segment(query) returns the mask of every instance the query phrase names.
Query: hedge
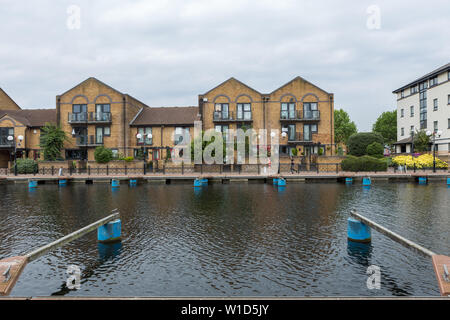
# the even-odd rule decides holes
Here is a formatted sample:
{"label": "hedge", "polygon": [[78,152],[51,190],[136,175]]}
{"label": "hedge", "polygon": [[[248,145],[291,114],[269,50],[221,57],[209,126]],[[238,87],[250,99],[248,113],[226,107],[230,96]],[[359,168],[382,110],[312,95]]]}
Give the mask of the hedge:
{"label": "hedge", "polygon": [[373,143],[377,142],[383,145],[383,137],[379,133],[367,132],[360,132],[362,133],[357,133],[351,136],[348,141],[348,154],[355,156],[362,156],[367,154],[367,147]]}
{"label": "hedge", "polygon": [[388,165],[386,161],[369,156],[356,157],[354,156],[347,156],[341,163],[341,167],[343,171],[360,172],[366,172],[370,171],[373,172],[382,171],[386,171]]}
{"label": "hedge", "polygon": [[94,153],[94,157],[97,163],[107,163],[113,159],[113,154],[111,149],[106,148],[102,146],[100,146],[96,148]]}
{"label": "hedge", "polygon": [[37,162],[32,159],[17,159],[17,172],[20,174],[31,174],[36,172],[37,170]]}

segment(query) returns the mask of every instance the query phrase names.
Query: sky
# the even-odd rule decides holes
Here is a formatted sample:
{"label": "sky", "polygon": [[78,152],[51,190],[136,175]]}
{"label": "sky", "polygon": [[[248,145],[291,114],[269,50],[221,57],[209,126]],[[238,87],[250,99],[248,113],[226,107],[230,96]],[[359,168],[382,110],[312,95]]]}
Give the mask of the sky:
{"label": "sky", "polygon": [[377,117],[383,112],[396,109],[396,100],[392,91],[441,66],[450,62],[450,0],[409,1],[323,0],[225,0],[151,0],[143,1],[93,0],[89,1],[39,0],[28,1],[0,0],[0,86],[23,108],[55,108],[55,97],[89,77],[95,77],[124,93],[128,93],[150,106],[180,106],[197,105],[198,94],[204,93],[230,77],[234,77],[263,93],[269,93],[297,76],[301,76],[324,90],[334,93],[336,109],[345,109],[360,131],[370,131]]}

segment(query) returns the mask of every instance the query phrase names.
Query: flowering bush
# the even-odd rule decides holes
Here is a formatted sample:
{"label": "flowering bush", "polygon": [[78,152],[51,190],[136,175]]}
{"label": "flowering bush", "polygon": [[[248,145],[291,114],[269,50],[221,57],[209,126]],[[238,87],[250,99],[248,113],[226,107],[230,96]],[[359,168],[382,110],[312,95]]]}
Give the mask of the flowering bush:
{"label": "flowering bush", "polygon": [[[409,168],[413,168],[415,163],[417,169],[425,168],[429,168],[433,167],[433,155],[429,154],[424,154],[417,157],[413,157],[409,155],[407,156],[398,156],[394,158],[393,158],[392,162],[397,165],[407,166]],[[448,164],[445,162],[436,157],[436,168],[442,168],[444,169],[448,168]]]}

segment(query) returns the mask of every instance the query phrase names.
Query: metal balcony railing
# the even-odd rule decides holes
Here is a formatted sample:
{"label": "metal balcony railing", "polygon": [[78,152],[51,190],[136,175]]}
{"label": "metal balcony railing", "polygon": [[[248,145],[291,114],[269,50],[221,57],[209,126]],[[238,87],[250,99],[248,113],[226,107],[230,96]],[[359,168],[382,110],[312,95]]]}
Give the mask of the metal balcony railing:
{"label": "metal balcony railing", "polygon": [[151,145],[153,144],[152,139],[145,138],[144,140],[144,138],[138,139],[136,137],[136,145]]}
{"label": "metal balcony railing", "polygon": [[320,118],[320,111],[318,110],[304,110],[303,115],[303,119],[308,120],[319,120]]}
{"label": "metal balcony railing", "polygon": [[91,135],[87,136],[87,135],[76,136],[76,145],[79,146],[96,146],[103,145],[103,136],[99,136]]}
{"label": "metal balcony railing", "polygon": [[71,123],[87,122],[88,119],[87,114],[86,112],[83,112],[79,113],[68,113],[68,122]]}
{"label": "metal balcony railing", "polygon": [[299,142],[312,141],[312,135],[310,134],[305,135],[299,132],[291,133],[286,132],[287,136],[284,138],[287,138],[288,142]]}
{"label": "metal balcony railing", "polygon": [[305,110],[302,112],[299,110],[282,110],[280,113],[280,120],[320,120],[320,111],[318,110]]}
{"label": "metal balcony railing", "polygon": [[14,145],[14,140],[8,140],[8,136],[0,136],[0,146],[3,147],[13,147]]}
{"label": "metal balcony railing", "polygon": [[252,113],[250,112],[238,112],[237,115],[232,111],[226,112],[215,111],[213,115],[213,120],[216,121],[252,121]]}
{"label": "metal balcony railing", "polygon": [[89,121],[92,122],[111,122],[111,113],[109,112],[100,112],[98,113],[94,112],[90,112],[89,117]]}

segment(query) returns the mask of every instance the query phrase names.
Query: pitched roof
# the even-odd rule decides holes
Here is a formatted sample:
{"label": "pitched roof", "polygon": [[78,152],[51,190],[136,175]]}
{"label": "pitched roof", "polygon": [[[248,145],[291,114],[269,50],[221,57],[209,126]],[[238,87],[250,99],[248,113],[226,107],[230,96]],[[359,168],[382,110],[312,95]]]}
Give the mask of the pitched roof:
{"label": "pitched roof", "polygon": [[401,144],[405,144],[412,143],[412,138],[410,135],[410,137],[400,140],[392,144],[395,144],[393,145]]}
{"label": "pitched roof", "polygon": [[130,124],[131,126],[154,125],[158,126],[161,125],[194,125],[194,121],[199,120],[199,111],[198,107],[150,107],[146,108],[142,108],[136,117],[132,120]]}
{"label": "pitched roof", "polygon": [[89,77],[63,93],[58,96],[60,96],[64,95],[72,90],[77,87],[88,81],[95,81],[108,88],[112,90],[121,95],[125,95],[135,100],[144,105],[146,105],[146,104],[132,96],[128,94],[125,94],[118,90],[112,87],[105,83],[94,77]]}
{"label": "pitched roof", "polygon": [[[0,89],[0,96],[4,96],[7,100],[8,101],[13,105],[17,108],[15,109],[21,109],[19,105],[1,88]],[[2,108],[1,104],[0,106],[0,110]]]}
{"label": "pitched roof", "polygon": [[217,88],[230,81],[235,81],[251,90],[259,94],[261,94],[260,92],[253,88],[249,86],[244,83],[233,77],[231,77],[213,88],[209,90],[205,93],[202,95],[205,95],[209,93]]}
{"label": "pitched roof", "polygon": [[432,78],[446,71],[450,71],[450,63],[448,63],[444,65],[425,75],[411,82],[404,86],[400,87],[400,88],[393,91],[393,93],[397,93],[400,92],[400,91],[424,81],[430,78]]}
{"label": "pitched roof", "polygon": [[40,127],[44,126],[46,122],[56,123],[56,109],[25,109],[20,110],[0,110],[0,118],[6,115],[10,116],[12,118],[17,120],[27,126],[32,127]]}
{"label": "pitched roof", "polygon": [[294,78],[280,87],[272,91],[270,94],[272,94],[277,91],[288,85],[296,80],[300,80],[305,82],[311,85],[328,94],[330,94],[330,93],[314,84],[299,76],[298,76]]}

